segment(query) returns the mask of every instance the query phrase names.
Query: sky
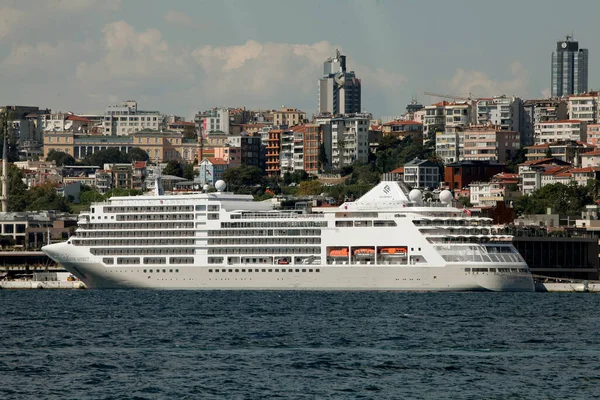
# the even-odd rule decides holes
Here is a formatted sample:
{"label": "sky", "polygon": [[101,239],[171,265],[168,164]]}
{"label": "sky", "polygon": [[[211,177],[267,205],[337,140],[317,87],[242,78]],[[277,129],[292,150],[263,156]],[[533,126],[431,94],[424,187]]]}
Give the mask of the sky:
{"label": "sky", "polygon": [[589,48],[589,88],[600,88],[600,0],[491,1],[445,0],[412,1],[406,0],[224,0],[220,1],[184,0],[0,0],[0,105],[31,105],[80,114],[103,113],[106,106],[125,100],[137,100],[139,109],[179,115],[190,120],[197,111],[219,106],[270,109],[284,106],[301,108],[311,115],[317,109],[317,82],[323,71],[322,63],[339,48],[347,57],[347,65],[362,81],[362,107],[376,116],[400,116],[413,96],[426,105],[441,99],[423,95],[425,91],[455,95],[491,96],[503,94],[529,98],[547,97],[550,92],[550,60],[557,41],[572,33],[582,48]]}

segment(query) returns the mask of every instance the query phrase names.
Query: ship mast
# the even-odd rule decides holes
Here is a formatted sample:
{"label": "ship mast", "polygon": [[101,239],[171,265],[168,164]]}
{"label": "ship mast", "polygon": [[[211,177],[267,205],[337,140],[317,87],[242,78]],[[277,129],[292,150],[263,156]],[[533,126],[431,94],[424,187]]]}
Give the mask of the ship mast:
{"label": "ship mast", "polygon": [[8,118],[6,124],[6,128],[5,133],[3,136],[3,144],[2,167],[2,177],[1,175],[2,193],[0,199],[2,210],[4,213],[8,211],[7,197],[8,185],[7,173],[8,173],[7,147],[8,123]]}

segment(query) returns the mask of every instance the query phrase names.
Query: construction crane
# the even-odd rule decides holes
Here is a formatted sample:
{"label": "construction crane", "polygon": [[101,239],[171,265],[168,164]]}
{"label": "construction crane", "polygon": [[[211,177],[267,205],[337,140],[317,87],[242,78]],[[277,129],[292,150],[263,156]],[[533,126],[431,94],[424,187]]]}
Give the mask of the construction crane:
{"label": "construction crane", "polygon": [[457,100],[471,101],[472,99],[471,94],[467,97],[462,96],[458,96],[443,94],[428,92],[424,92],[425,95],[429,96],[452,99],[456,101]]}

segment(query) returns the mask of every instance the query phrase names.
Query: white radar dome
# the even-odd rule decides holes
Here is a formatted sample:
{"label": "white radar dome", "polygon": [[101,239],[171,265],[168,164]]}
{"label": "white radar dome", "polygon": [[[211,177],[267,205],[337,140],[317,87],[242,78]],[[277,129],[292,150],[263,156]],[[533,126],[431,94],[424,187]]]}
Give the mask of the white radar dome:
{"label": "white radar dome", "polygon": [[225,190],[227,185],[226,184],[223,180],[218,180],[215,184],[215,189],[220,192]]}
{"label": "white radar dome", "polygon": [[203,189],[206,193],[210,188],[210,185],[206,184],[203,185]]}
{"label": "white radar dome", "polygon": [[409,194],[409,200],[413,202],[416,202],[421,201],[422,197],[422,194],[420,190],[418,189],[412,189]]}
{"label": "white radar dome", "polygon": [[452,193],[448,190],[443,190],[440,194],[439,196],[440,202],[444,204],[448,204],[452,202],[453,197]]}

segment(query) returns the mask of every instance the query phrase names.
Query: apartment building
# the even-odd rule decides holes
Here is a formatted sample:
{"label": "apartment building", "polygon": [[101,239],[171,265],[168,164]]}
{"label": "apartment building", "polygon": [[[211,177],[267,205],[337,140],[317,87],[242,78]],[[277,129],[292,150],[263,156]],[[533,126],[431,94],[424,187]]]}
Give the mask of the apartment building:
{"label": "apartment building", "polygon": [[368,133],[370,125],[371,114],[353,114],[330,119],[331,131],[331,156],[328,155],[332,169],[337,170],[350,165],[357,161],[363,163],[367,163],[369,152]]}
{"label": "apartment building", "polygon": [[521,120],[521,111],[523,102],[520,98],[512,96],[510,97],[503,95],[501,96],[495,96],[491,98],[480,98],[475,102],[476,112],[475,110],[476,123],[480,125],[492,125],[498,127],[503,130],[519,132],[521,128],[520,124]]}
{"label": "apartment building", "polygon": [[303,123],[306,119],[306,114],[304,111],[294,108],[283,107],[279,110],[272,111],[273,119],[273,125],[280,127],[289,127]]}
{"label": "apartment building", "polygon": [[426,189],[431,189],[438,188],[440,183],[440,167],[434,162],[427,160],[423,160],[416,158],[404,165],[404,182],[414,188]]}
{"label": "apartment building", "polygon": [[596,147],[600,147],[600,124],[588,124],[587,127],[587,143],[588,143]]}
{"label": "apartment building", "polygon": [[[453,103],[443,102],[437,104],[431,111],[435,111],[436,115],[429,121],[440,121],[438,117],[439,107],[442,104],[444,113],[443,126],[443,130],[440,130],[440,126],[430,125],[427,130],[436,129],[436,154],[446,163],[452,163],[463,159],[464,153],[464,130],[472,121],[472,107],[470,103]],[[426,107],[426,112],[431,110]],[[429,118],[426,113],[426,120]]]}
{"label": "apartment building", "polygon": [[280,175],[280,149],[281,139],[283,131],[278,129],[273,129],[268,132],[268,136],[266,140],[266,172],[269,177],[278,176]]}
{"label": "apartment building", "polygon": [[580,165],[580,159],[582,155],[595,150],[595,146],[579,141],[568,140],[566,141],[560,141],[552,143],[545,143],[526,147],[526,152],[525,156],[527,161],[536,161],[548,158],[551,158],[563,161],[576,165]]}
{"label": "apartment building", "polygon": [[382,136],[394,136],[403,139],[410,136],[415,142],[419,143],[423,143],[423,124],[419,122],[411,120],[395,120],[385,123],[381,126],[381,130]]}
{"label": "apartment building", "polygon": [[569,119],[584,121],[589,124],[594,124],[598,122],[598,112],[599,92],[589,92],[591,93],[586,93],[574,95],[570,95],[567,100],[569,116]]}
{"label": "apartment building", "polygon": [[482,160],[497,161],[501,163],[506,163],[515,157],[520,147],[520,132],[503,130],[498,126],[491,126],[479,125],[466,128],[464,132],[464,160]]}
{"label": "apartment building", "polygon": [[575,120],[559,120],[539,123],[536,127],[534,140],[534,144],[538,144],[551,143],[559,141],[565,141],[572,140],[585,142],[587,138],[587,124],[585,121]]}
{"label": "apartment building", "polygon": [[560,99],[536,99],[534,100],[526,100],[523,104],[523,117],[521,130],[522,134],[521,141],[522,145],[529,146],[534,145],[534,135],[538,124],[546,122],[569,119],[568,112],[567,101]]}
{"label": "apartment building", "polygon": [[119,135],[128,135],[145,129],[159,131],[165,128],[165,116],[157,111],[143,111],[137,109],[137,101],[129,100],[117,105],[112,105],[107,107],[104,115],[103,128],[103,134],[116,136]]}
{"label": "apartment building", "polygon": [[[519,165],[519,174],[521,185],[521,193],[525,195],[533,193],[536,190],[542,187],[543,176],[546,171],[551,171],[556,174],[559,170],[563,170],[571,167],[571,164],[564,161],[551,158],[546,158],[539,160],[533,160],[527,161]],[[546,184],[549,180],[546,176],[544,181]]]}

